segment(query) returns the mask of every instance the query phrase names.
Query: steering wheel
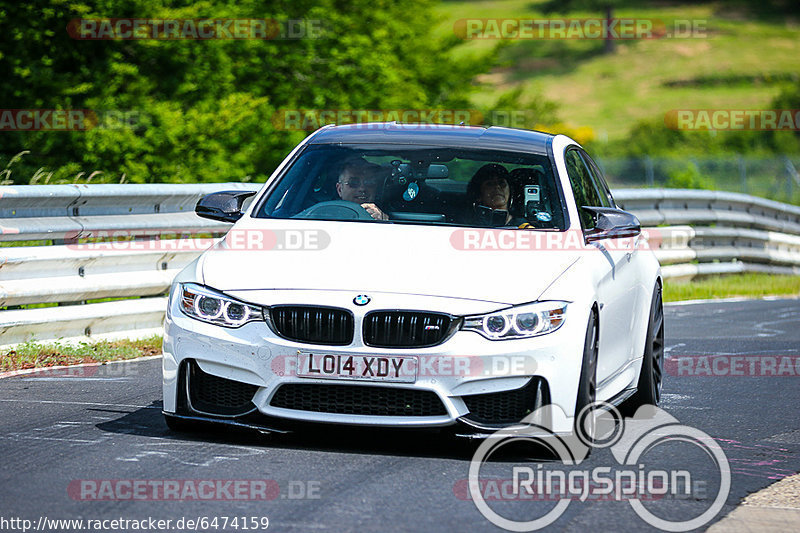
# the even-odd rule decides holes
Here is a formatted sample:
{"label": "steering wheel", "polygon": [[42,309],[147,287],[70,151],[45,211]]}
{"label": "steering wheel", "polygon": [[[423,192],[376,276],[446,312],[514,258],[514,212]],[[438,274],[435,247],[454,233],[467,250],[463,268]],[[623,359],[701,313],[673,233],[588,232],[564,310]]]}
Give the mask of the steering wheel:
{"label": "steering wheel", "polygon": [[360,204],[344,200],[332,200],[318,203],[296,214],[291,218],[318,219],[351,220],[374,220],[372,216]]}

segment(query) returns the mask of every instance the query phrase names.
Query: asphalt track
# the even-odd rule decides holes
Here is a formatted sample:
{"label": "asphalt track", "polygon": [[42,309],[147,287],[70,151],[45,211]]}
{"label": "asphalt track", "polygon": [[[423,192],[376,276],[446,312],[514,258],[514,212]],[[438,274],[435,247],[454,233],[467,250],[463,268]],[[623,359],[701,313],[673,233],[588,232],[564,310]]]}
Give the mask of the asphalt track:
{"label": "asphalt track", "polygon": [[[253,530],[249,517],[269,517],[269,531],[485,531],[500,530],[481,515],[464,491],[474,444],[447,439],[436,433],[334,430],[284,436],[232,433],[179,434],[168,431],[160,414],[160,359],[144,361],[12,377],[0,380],[0,530],[21,531],[22,518],[43,529],[51,519],[169,519],[173,521],[208,517],[207,531],[222,530],[222,517],[228,517],[228,531]],[[732,489],[715,521],[734,508],[743,497],[800,470],[800,300],[773,300],[672,305],[666,308],[667,373],[665,377],[663,408],[682,423],[708,433],[722,446],[732,469]],[[81,480],[188,480],[196,485],[201,480],[254,480],[269,480],[265,500],[237,500],[222,490],[219,500],[209,501],[98,500],[100,493],[80,492]],[[665,520],[681,520],[700,514],[712,501],[718,476],[707,455],[682,443],[666,443],[647,454],[648,468],[685,469],[692,473],[693,487],[690,495],[658,498],[646,502],[646,507]],[[636,515],[628,502],[589,497],[586,501],[574,500],[548,531],[626,531],[657,530]],[[531,456],[530,450],[508,451],[487,465],[486,473],[509,479],[513,464],[557,468],[560,464]],[[508,518],[532,520],[555,506],[553,501],[516,500],[491,503],[492,508]],[[597,449],[579,468],[590,469],[618,464],[607,449]]]}

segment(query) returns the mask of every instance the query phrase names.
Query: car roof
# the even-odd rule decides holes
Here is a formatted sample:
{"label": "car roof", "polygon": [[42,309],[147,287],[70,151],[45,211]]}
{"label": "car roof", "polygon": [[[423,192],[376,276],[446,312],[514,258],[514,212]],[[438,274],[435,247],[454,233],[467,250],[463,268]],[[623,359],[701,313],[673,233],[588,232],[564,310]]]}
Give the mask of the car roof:
{"label": "car roof", "polygon": [[398,144],[503,150],[509,150],[547,156],[547,148],[554,135],[536,131],[497,127],[460,126],[443,124],[400,124],[393,122],[377,122],[325,127],[315,133],[309,144]]}

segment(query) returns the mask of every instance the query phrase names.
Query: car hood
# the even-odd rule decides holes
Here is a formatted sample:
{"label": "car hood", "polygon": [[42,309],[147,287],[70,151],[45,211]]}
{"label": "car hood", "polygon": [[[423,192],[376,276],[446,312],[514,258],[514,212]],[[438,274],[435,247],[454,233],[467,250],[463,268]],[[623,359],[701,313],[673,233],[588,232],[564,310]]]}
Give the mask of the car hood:
{"label": "car hood", "polygon": [[[356,293],[382,292],[469,299],[513,305],[535,300],[553,281],[578,259],[579,252],[575,250],[463,249],[464,231],[490,232],[499,237],[500,231],[403,224],[261,219],[245,218],[236,224],[224,239],[205,253],[201,260],[202,283],[222,291],[279,289],[318,290],[344,290]],[[506,234],[523,230],[504,230]]]}

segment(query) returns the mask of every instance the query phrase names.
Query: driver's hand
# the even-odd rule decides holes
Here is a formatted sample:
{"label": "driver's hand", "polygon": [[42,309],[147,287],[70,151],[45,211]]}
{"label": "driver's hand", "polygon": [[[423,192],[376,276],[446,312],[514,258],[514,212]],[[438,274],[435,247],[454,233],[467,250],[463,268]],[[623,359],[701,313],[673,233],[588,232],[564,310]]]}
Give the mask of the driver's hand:
{"label": "driver's hand", "polygon": [[364,203],[360,204],[370,215],[370,216],[376,220],[389,220],[389,217],[378,208],[376,204],[372,203]]}

